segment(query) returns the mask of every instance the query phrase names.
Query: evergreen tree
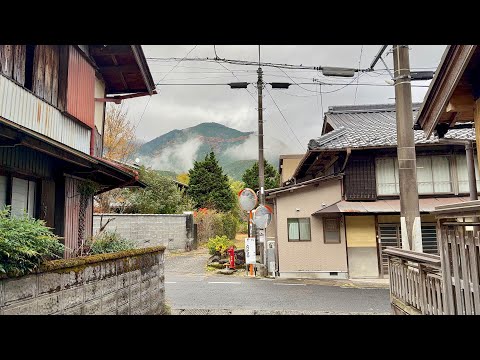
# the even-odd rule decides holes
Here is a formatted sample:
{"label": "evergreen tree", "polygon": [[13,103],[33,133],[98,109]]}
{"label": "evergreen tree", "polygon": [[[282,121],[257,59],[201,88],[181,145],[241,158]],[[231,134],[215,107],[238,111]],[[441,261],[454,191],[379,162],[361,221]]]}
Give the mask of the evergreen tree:
{"label": "evergreen tree", "polygon": [[[264,160],[265,189],[270,189],[278,187],[279,185],[280,176],[277,170],[266,160]],[[258,176],[258,160],[252,167],[246,169],[242,177],[242,181],[244,182],[246,187],[253,189],[255,191],[259,191]]]}
{"label": "evergreen tree", "polygon": [[189,169],[189,186],[187,189],[187,193],[196,204],[198,208],[206,207],[215,209],[221,211],[229,211],[234,207],[236,200],[235,195],[230,188],[228,178],[223,172],[216,159],[213,151],[202,161],[195,161],[193,169]]}

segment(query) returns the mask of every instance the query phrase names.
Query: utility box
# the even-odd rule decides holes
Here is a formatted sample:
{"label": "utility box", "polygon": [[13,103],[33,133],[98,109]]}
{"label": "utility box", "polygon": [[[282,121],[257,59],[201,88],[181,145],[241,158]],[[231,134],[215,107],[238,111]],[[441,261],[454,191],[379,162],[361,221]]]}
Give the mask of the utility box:
{"label": "utility box", "polygon": [[268,272],[270,276],[274,276],[275,278],[276,272],[276,257],[275,240],[268,240],[267,243],[267,256]]}

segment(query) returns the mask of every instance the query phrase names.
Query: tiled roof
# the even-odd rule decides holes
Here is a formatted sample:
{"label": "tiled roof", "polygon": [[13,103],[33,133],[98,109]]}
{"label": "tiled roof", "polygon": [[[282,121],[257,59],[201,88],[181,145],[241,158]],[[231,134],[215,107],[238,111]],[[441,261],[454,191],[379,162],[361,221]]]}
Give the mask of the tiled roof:
{"label": "tiled roof", "polygon": [[[325,115],[327,123],[331,125],[334,130],[318,138],[310,140],[308,146],[310,150],[317,149],[341,149],[345,148],[382,147],[396,146],[396,118],[395,105],[391,104],[382,104],[378,105],[344,106],[329,107],[329,111]],[[471,128],[464,128],[462,129],[451,129],[445,134],[445,139],[475,140],[475,130]],[[438,143],[438,137],[433,135],[427,140],[425,137],[423,130],[414,130],[415,144],[429,144]],[[415,118],[417,112],[420,104],[413,104],[413,118]]]}

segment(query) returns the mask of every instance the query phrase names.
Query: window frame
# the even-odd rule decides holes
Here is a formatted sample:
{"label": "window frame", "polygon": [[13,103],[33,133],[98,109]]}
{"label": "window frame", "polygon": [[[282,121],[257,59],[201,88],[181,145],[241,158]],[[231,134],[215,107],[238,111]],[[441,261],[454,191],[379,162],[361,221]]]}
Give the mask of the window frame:
{"label": "window frame", "polygon": [[[288,242],[311,242],[312,240],[311,224],[311,220],[310,217],[300,217],[298,218],[287,218],[287,238]],[[309,230],[309,239],[301,239],[300,234],[300,219],[304,219],[308,220]],[[290,232],[289,225],[291,220],[296,220],[298,227],[298,239],[290,239]]]}
{"label": "window frame", "polygon": [[[431,186],[434,192],[419,192],[420,196],[451,195],[456,193],[457,186],[453,172],[456,171],[452,162],[454,161],[451,154],[417,154],[415,159],[423,158],[427,158],[432,176]],[[399,197],[399,177],[397,172],[398,166],[398,158],[395,156],[377,156],[375,160],[375,174],[377,196],[382,197]],[[434,171],[433,158],[438,158],[440,157],[445,158],[448,162],[450,191],[446,192],[442,191],[436,191]],[[395,180],[395,184],[391,183],[383,183],[378,180],[378,159],[393,159],[393,168]],[[393,195],[392,193],[388,194],[380,192],[380,186],[385,185],[394,185],[397,191]],[[418,172],[417,172],[417,189],[419,185]],[[428,182],[422,181],[423,184]]]}
{"label": "window frame", "polygon": [[[4,171],[0,170],[0,175],[6,177],[7,182],[6,191],[6,206],[12,206],[13,188],[13,178],[24,180],[35,183],[34,202],[32,210],[33,214],[33,218],[38,219],[39,217],[39,211],[41,199],[41,179],[32,176],[28,176],[20,173]],[[28,214],[28,208],[27,211]]]}
{"label": "window frame", "polygon": [[[323,236],[324,244],[341,244],[341,217],[339,216],[327,216],[322,218]],[[336,220],[337,229],[338,237],[338,241],[327,241],[326,232],[326,220]]]}

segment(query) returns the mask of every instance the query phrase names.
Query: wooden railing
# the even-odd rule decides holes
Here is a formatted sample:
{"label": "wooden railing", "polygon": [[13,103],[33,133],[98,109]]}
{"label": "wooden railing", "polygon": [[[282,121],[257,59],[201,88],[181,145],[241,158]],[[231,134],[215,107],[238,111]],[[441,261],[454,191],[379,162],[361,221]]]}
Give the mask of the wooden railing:
{"label": "wooden railing", "polygon": [[393,248],[387,248],[384,252],[389,258],[390,293],[392,310],[395,314],[472,315],[480,315],[480,200],[436,207],[433,213],[437,219],[437,239],[440,256]]}
{"label": "wooden railing", "polygon": [[393,314],[433,314],[438,315],[445,314],[444,296],[442,291],[441,264],[440,256],[431,254],[419,253],[412,251],[393,248],[388,248],[383,252],[388,255],[389,261],[390,294],[392,310]]}
{"label": "wooden railing", "polygon": [[444,290],[447,301],[447,313],[454,315],[480,315],[480,283],[479,279],[480,269],[480,247],[479,234],[480,224],[478,220],[480,216],[480,201],[471,201],[463,203],[441,206],[436,208],[435,212],[438,222],[439,246],[442,262],[442,273]]}

